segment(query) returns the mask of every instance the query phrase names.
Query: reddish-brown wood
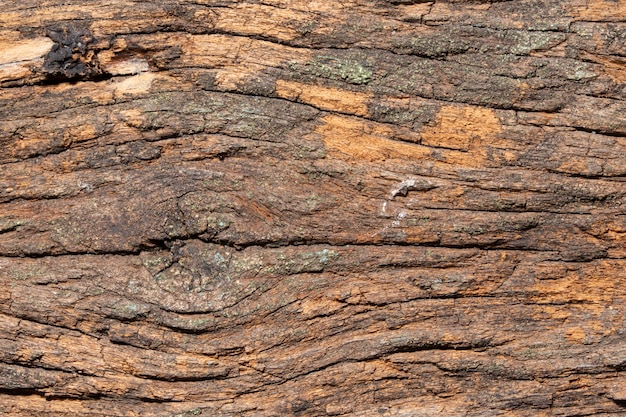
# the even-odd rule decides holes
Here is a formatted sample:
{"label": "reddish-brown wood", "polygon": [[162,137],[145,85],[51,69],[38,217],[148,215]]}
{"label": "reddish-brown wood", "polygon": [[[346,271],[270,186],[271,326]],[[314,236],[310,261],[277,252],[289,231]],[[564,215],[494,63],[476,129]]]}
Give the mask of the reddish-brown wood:
{"label": "reddish-brown wood", "polygon": [[0,413],[4,416],[553,416],[617,416],[626,414],[626,2],[622,0],[416,1],[116,1],[4,0],[0,15]]}

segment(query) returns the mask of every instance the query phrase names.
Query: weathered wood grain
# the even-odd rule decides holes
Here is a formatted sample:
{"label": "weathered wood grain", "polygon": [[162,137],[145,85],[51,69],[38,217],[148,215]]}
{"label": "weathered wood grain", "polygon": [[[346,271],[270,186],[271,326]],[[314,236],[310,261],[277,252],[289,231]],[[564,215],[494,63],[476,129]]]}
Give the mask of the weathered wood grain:
{"label": "weathered wood grain", "polygon": [[626,414],[626,4],[623,0],[417,1],[129,1],[5,0],[0,10],[0,414],[8,416],[514,416],[617,416]]}

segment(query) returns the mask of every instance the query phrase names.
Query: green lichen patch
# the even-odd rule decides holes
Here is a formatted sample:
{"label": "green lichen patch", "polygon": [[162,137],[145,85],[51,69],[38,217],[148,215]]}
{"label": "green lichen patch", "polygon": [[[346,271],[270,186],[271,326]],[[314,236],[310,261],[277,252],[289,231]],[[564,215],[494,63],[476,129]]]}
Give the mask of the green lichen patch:
{"label": "green lichen patch", "polygon": [[24,220],[12,218],[0,218],[0,233],[5,233],[10,232],[16,230],[21,226],[25,225],[26,221]]}
{"label": "green lichen patch", "polygon": [[327,55],[321,55],[304,64],[300,64],[296,62],[290,63],[290,69],[305,74],[327,79],[345,82],[356,85],[366,85],[372,80],[373,74],[372,68],[361,60],[349,57],[345,58],[341,58]]}
{"label": "green lichen patch", "polygon": [[326,266],[336,260],[339,256],[338,252],[327,249],[323,249],[318,251],[301,253],[288,257],[284,255],[278,256],[276,263],[265,268],[263,272],[268,273],[284,275],[289,275],[303,273],[309,273],[322,272]]}
{"label": "green lichen patch", "polygon": [[505,33],[509,41],[512,41],[513,45],[510,52],[516,55],[527,55],[534,51],[539,51],[549,49],[564,41],[566,37],[563,33],[543,32],[514,31],[510,30]]}
{"label": "green lichen patch", "polygon": [[150,312],[150,306],[146,304],[142,303],[135,302],[127,299],[114,299],[110,307],[107,309],[109,316],[124,320],[133,320],[146,315]]}
{"label": "green lichen patch", "polygon": [[434,33],[427,36],[412,37],[408,38],[400,37],[392,41],[394,48],[401,53],[431,58],[436,58],[463,53],[467,51],[472,47],[472,43],[471,39],[464,39],[458,36],[454,33]]}
{"label": "green lichen patch", "polygon": [[202,409],[198,408],[194,408],[181,413],[177,413],[179,414],[172,415],[172,417],[190,417],[200,415],[202,415]]}

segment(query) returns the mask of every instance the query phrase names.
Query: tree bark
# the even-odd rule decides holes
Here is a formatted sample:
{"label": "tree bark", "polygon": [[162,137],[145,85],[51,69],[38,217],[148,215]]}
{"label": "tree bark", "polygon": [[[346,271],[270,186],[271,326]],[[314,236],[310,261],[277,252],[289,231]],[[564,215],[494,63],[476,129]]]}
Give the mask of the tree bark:
{"label": "tree bark", "polygon": [[5,416],[511,416],[617,416],[626,414],[626,2],[622,0],[414,1],[204,0],[118,1],[4,0],[0,14],[0,413]]}

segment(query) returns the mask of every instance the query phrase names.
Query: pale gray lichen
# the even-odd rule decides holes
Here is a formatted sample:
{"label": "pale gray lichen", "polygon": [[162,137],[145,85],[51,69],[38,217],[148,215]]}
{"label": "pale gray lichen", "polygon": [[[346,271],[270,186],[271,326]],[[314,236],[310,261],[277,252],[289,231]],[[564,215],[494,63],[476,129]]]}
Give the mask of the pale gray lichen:
{"label": "pale gray lichen", "polygon": [[365,64],[355,59],[340,58],[329,56],[319,56],[301,66],[294,62],[290,63],[290,68],[295,71],[306,73],[314,76],[338,81],[342,81],[357,85],[368,84],[371,80],[374,72]]}

